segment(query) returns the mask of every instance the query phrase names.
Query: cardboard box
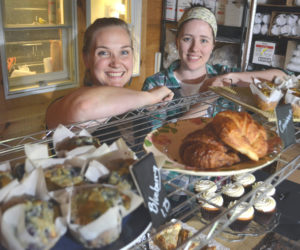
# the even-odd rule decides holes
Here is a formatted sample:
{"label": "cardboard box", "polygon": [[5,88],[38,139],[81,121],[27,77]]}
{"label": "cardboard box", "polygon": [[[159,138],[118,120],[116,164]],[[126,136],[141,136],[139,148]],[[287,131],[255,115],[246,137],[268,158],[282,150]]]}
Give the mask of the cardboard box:
{"label": "cardboard box", "polygon": [[184,12],[185,9],[190,7],[190,5],[191,1],[189,0],[178,0],[177,3],[177,21],[179,21]]}

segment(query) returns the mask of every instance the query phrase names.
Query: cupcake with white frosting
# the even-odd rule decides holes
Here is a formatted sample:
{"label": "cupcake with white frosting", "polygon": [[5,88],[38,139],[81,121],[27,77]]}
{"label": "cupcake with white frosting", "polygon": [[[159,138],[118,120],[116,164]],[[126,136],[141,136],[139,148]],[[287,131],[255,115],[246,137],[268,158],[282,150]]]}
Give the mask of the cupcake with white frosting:
{"label": "cupcake with white frosting", "polygon": [[233,183],[231,183],[227,184],[222,187],[222,193],[224,200],[224,205],[227,206],[230,202],[238,200],[238,199],[244,195],[245,191],[243,185],[237,182]]}
{"label": "cupcake with white frosting", "polygon": [[276,211],[276,201],[273,197],[269,196],[263,197],[260,195],[259,195],[254,204],[255,213],[254,220],[259,223],[262,224],[268,224],[272,219]]}
{"label": "cupcake with white frosting", "polygon": [[201,211],[202,217],[206,220],[211,220],[217,216],[221,212],[221,208],[223,205],[223,198],[220,194],[214,193],[216,192],[205,191],[199,196],[203,199],[198,199],[198,202],[202,205],[201,207]]}
{"label": "cupcake with white frosting", "polygon": [[233,175],[232,178],[233,181],[242,184],[245,190],[245,194],[246,193],[252,190],[252,185],[256,180],[256,179],[254,175],[250,173],[244,173],[246,174]]}
{"label": "cupcake with white frosting", "polygon": [[213,181],[209,180],[201,180],[197,181],[194,185],[194,188],[195,192],[199,193],[202,192],[207,191],[211,192],[215,192],[217,190],[217,186]]}
{"label": "cupcake with white frosting", "polygon": [[[242,202],[237,205],[236,205],[237,201],[230,202],[230,203],[228,207],[233,209],[231,209],[229,212],[229,218],[233,216],[237,216],[236,220],[232,223],[231,223],[229,227],[233,230],[236,231],[243,231],[248,227],[249,223],[253,220],[254,216],[254,210],[253,206],[250,206],[249,203],[245,202]],[[233,208],[232,208],[235,204],[236,206]]]}
{"label": "cupcake with white frosting", "polygon": [[257,181],[259,182],[255,182],[252,186],[252,189],[258,189],[259,191],[260,192],[265,193],[266,196],[274,196],[276,191],[275,187],[271,184],[266,184],[262,181]]}

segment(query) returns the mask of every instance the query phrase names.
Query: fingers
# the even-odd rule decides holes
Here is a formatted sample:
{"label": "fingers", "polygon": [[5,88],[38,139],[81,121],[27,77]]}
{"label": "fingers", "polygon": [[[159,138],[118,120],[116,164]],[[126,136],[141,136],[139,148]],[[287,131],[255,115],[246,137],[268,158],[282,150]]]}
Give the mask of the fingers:
{"label": "fingers", "polygon": [[164,101],[169,101],[173,99],[174,95],[175,94],[171,91],[161,100]]}

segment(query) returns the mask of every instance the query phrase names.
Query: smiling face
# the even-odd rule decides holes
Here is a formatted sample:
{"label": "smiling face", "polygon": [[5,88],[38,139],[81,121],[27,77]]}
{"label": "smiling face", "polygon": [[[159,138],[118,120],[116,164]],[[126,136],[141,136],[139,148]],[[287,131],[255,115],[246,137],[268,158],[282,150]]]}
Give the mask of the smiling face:
{"label": "smiling face", "polygon": [[209,59],[211,54],[214,47],[214,39],[212,29],[208,23],[204,21],[197,19],[192,19],[183,24],[177,38],[177,44],[179,55],[181,59],[181,66],[180,66],[183,70],[194,71],[205,71],[206,67],[205,66]]}
{"label": "smiling face", "polygon": [[94,38],[94,45],[89,54],[87,59],[85,58],[86,67],[90,70],[92,80],[94,84],[110,86],[121,87],[128,83],[132,75],[133,67],[133,52],[130,35],[128,33],[125,29],[119,26],[109,26],[100,29],[95,33]]}

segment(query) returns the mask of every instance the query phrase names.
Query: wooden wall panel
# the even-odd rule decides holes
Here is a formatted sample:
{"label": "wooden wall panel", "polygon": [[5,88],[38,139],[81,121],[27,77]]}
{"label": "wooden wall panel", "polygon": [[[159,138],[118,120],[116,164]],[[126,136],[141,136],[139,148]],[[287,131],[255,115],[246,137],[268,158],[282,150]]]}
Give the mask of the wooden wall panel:
{"label": "wooden wall panel", "polygon": [[[74,89],[69,89],[24,97],[17,98],[6,100],[4,96],[4,92],[1,69],[0,71],[0,140],[27,135],[40,131],[45,129],[45,112],[49,104],[50,103],[57,98],[67,94]],[[160,41],[160,28],[162,0],[143,0],[141,54],[141,69],[140,76],[133,78],[130,88],[140,90],[146,77],[153,74],[154,70],[154,56],[155,52],[159,51]],[[84,32],[86,27],[86,17],[85,0],[77,0],[78,27],[79,69],[81,84],[83,78],[85,69],[81,53]]]}

